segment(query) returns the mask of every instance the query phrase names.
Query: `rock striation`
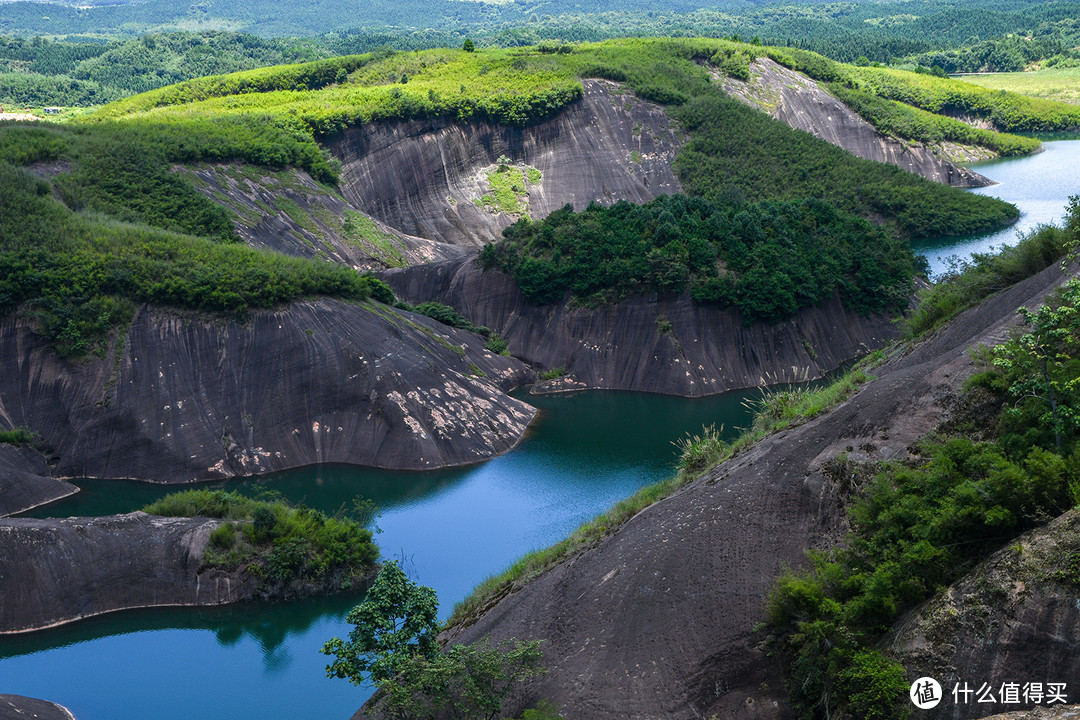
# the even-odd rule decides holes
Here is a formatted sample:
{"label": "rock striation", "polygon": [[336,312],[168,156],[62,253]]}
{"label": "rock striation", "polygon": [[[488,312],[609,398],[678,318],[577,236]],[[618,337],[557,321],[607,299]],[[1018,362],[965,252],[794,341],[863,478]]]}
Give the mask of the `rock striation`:
{"label": "rock striation", "polygon": [[0,599],[0,634],[40,629],[122,609],[176,605],[218,605],[254,596],[256,580],[241,581],[238,574],[217,570],[199,571],[210,534],[221,522],[205,518],[163,518],[136,512],[127,515],[49,520],[7,519],[0,522],[0,581],[5,589]]}
{"label": "rock striation", "polygon": [[41,454],[32,449],[0,444],[0,517],[24,511],[68,496],[78,492],[78,488],[72,484],[51,477],[51,470]]}
{"label": "rock striation", "polygon": [[745,325],[739,311],[698,304],[688,296],[636,295],[614,305],[598,308],[574,307],[567,301],[545,306],[530,305],[511,277],[499,271],[483,271],[473,255],[467,259],[387,271],[381,275],[398,295],[413,303],[435,300],[453,306],[476,324],[491,327],[508,340],[510,353],[541,369],[564,368],[571,377],[591,388],[632,390],[696,397],[747,387],[817,378],[849,360],[881,346],[898,335],[895,324],[885,315],[864,317],[845,308],[837,297],[818,307],[801,310],[793,319],[772,325],[761,323]]}
{"label": "rock striation", "polygon": [[[536,410],[503,393],[536,377],[522,362],[487,352],[482,338],[376,302],[352,303],[323,299],[254,314],[247,323],[219,321],[141,308],[125,333],[101,356],[73,363],[60,358],[26,322],[11,315],[0,322],[0,420],[9,427],[27,426],[40,436],[54,477],[130,478],[163,482],[182,482],[249,475],[322,462],[339,462],[398,469],[422,469],[474,463],[507,451],[518,443]],[[27,484],[44,471],[39,462],[13,474]]]}
{"label": "rock striation", "polygon": [[475,622],[450,629],[449,636],[462,643],[489,637],[494,642],[511,637],[544,639],[545,662],[551,673],[521,691],[507,709],[513,715],[542,697],[580,717],[603,718],[778,718],[787,716],[776,660],[764,654],[754,627],[764,619],[764,599],[780,571],[803,563],[805,549],[835,544],[844,528],[839,494],[820,468],[839,453],[852,450],[877,459],[904,459],[912,441],[940,424],[949,402],[973,368],[967,349],[974,343],[1001,341],[1015,322],[1017,306],[1036,306],[1065,276],[1056,265],[963,313],[942,332],[874,370],[877,377],[846,402],[819,418],[769,437],[660,502],[645,509],[605,539],[493,602]]}
{"label": "rock striation", "polygon": [[803,130],[863,158],[891,164],[939,183],[960,187],[981,187],[993,184],[989,179],[952,161],[947,153],[967,155],[967,161],[995,157],[993,153],[953,145],[948,148],[901,141],[881,134],[875,128],[806,75],[784,67],[769,58],[757,58],[751,65],[751,82],[746,82],[728,77],[720,77],[724,91],[736,98],[767,113],[794,128]]}
{"label": "rock striation", "polygon": [[528,199],[532,217],[542,217],[569,203],[582,210],[592,200],[608,204],[620,199],[643,203],[661,194],[680,192],[681,186],[670,166],[684,139],[660,106],[643,101],[614,83],[598,80],[585,80],[583,97],[549,120],[518,129],[479,120],[460,124],[445,118],[364,124],[323,140],[333,155],[342,161],[342,194],[354,207],[405,234],[453,244],[478,246],[492,240],[517,217],[479,207],[477,202],[486,191],[486,172],[503,156],[513,162],[535,167],[544,179],[531,191]]}

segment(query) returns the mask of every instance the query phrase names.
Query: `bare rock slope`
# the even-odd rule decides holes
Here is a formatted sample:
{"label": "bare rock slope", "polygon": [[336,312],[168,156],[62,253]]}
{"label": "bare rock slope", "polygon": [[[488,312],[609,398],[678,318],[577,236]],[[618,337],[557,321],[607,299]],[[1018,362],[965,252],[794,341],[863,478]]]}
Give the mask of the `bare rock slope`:
{"label": "bare rock slope", "polygon": [[361,270],[403,266],[460,257],[464,254],[463,248],[404,234],[359,212],[336,191],[316,182],[305,171],[297,169],[277,170],[238,164],[219,164],[180,169],[191,177],[196,187],[209,198],[231,209],[235,214],[234,226],[239,236],[249,245],[300,257],[328,259]]}
{"label": "bare rock slope", "polygon": [[253,581],[241,582],[237,574],[215,569],[200,572],[200,563],[211,533],[221,522],[204,518],[163,518],[136,512],[125,515],[54,520],[8,519],[0,521],[0,581],[5,590],[0,597],[0,635],[40,629],[116,610],[167,605],[218,605],[254,596]]}
{"label": "bare rock slope", "polygon": [[641,100],[609,81],[586,80],[584,97],[547,121],[517,129],[479,120],[461,124],[442,118],[361,125],[328,139],[329,150],[342,161],[342,194],[355,207],[402,233],[459,245],[480,245],[498,236],[516,217],[504,212],[494,212],[476,203],[487,190],[485,174],[501,157],[539,169],[543,179],[530,192],[528,200],[532,217],[542,217],[570,202],[580,210],[593,200],[608,204],[620,199],[644,203],[660,194],[678,192],[681,186],[670,167],[683,136],[671,123],[661,107]]}
{"label": "bare rock slope", "polygon": [[71,712],[66,708],[57,704],[43,700],[16,695],[0,694],[0,720],[76,720]]}
{"label": "bare rock slope", "polygon": [[[279,311],[256,313],[247,323],[219,322],[142,308],[123,337],[99,357],[76,363],[62,360],[27,323],[10,316],[0,323],[0,423],[9,427],[26,426],[40,435],[55,477],[132,478],[170,483],[248,475],[322,462],[342,462],[390,468],[421,469],[466,464],[490,458],[517,445],[536,410],[502,392],[535,377],[521,362],[484,351],[484,338],[379,304],[320,300],[295,304]],[[44,468],[26,465],[20,475],[31,485]]]}
{"label": "bare rock slope", "polygon": [[948,400],[973,368],[966,349],[974,343],[1001,340],[1015,319],[1017,306],[1037,304],[1064,276],[1055,266],[962,314],[945,331],[874,371],[879,376],[838,408],[804,425],[778,433],[718,467],[664,501],[647,508],[594,547],[566,561],[502,598],[473,624],[452,629],[456,641],[470,642],[482,638],[542,638],[549,673],[516,697],[511,713],[547,697],[576,717],[613,718],[781,717],[784,713],[777,667],[759,648],[754,626],[764,619],[764,599],[778,574],[787,566],[800,565],[805,549],[834,543],[843,528],[839,499],[820,466],[840,452],[849,450],[881,458],[903,458],[911,442],[940,423]]}
{"label": "bare rock slope", "polygon": [[[784,67],[769,58],[758,58],[751,65],[752,80],[748,83],[728,77],[722,77],[723,89],[730,95],[764,111],[794,128],[803,130],[842,148],[862,158],[891,164],[934,181],[959,187],[980,187],[992,184],[989,179],[948,159],[945,147],[932,147],[917,143],[909,143],[885,136],[809,77]],[[956,147],[948,149],[966,155],[971,159],[983,159],[994,155],[978,153],[978,149]]]}
{"label": "bare rock slope", "polygon": [[633,296],[617,304],[599,308],[574,307],[567,301],[544,306],[530,305],[511,277],[497,271],[483,272],[473,254],[467,259],[389,271],[382,276],[399,295],[414,303],[434,300],[452,305],[475,323],[493,328],[507,339],[511,353],[542,369],[562,368],[587,387],[644,391],[695,397],[719,393],[734,389],[819,377],[846,361],[875,349],[895,337],[898,329],[885,315],[865,317],[846,309],[836,297],[819,307],[803,309],[793,319],[772,325],[761,323],[745,325],[738,311],[694,303],[688,295],[676,297]]}

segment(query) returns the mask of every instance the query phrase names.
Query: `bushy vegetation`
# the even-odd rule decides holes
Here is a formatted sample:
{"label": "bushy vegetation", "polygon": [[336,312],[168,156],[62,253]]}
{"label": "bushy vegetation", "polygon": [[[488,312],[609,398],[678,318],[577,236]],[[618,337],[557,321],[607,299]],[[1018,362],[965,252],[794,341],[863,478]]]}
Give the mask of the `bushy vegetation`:
{"label": "bushy vegetation", "polygon": [[395,307],[420,314],[433,319],[448,326],[461,329],[478,334],[487,339],[485,346],[486,349],[497,354],[508,355],[508,342],[496,332],[485,326],[477,326],[451,306],[436,302],[427,302],[412,306],[403,302],[396,302]]}
{"label": "bushy vegetation", "polygon": [[661,197],[643,206],[620,201],[609,208],[594,203],[578,214],[568,206],[535,223],[524,219],[505,229],[502,241],[485,246],[480,255],[485,268],[496,267],[512,275],[527,298],[534,303],[553,303],[569,293],[587,303],[618,301],[628,293],[654,290],[664,293],[691,292],[695,300],[740,308],[747,323],[757,320],[773,322],[790,316],[799,308],[818,304],[838,293],[846,305],[864,313],[900,308],[906,305],[917,263],[905,241],[895,239],[868,222],[840,212],[818,200],[738,206],[678,195]]}
{"label": "bushy vegetation", "polygon": [[499,717],[505,697],[518,684],[548,671],[541,664],[540,640],[527,641],[507,640],[496,646],[486,640],[472,644],[452,644],[439,653],[436,593],[431,588],[419,585],[408,578],[395,561],[387,561],[367,593],[365,601],[350,611],[345,620],[354,626],[347,640],[335,637],[323,645],[322,652],[335,658],[327,668],[327,676],[348,679],[356,685],[368,680],[379,689],[365,709],[369,713],[375,710],[403,720],[429,720],[448,712],[455,718],[490,720]]}
{"label": "bushy vegetation", "polygon": [[15,428],[6,431],[0,430],[0,444],[23,445],[32,445],[38,441],[38,435],[26,428]]}
{"label": "bushy vegetation", "polygon": [[[810,569],[782,576],[769,600],[769,621],[788,663],[788,686],[792,702],[804,717],[829,717],[843,712],[866,717],[901,717],[907,688],[896,665],[871,648],[902,614],[962,575],[981,559],[1024,531],[1042,524],[1080,503],[1080,422],[1074,412],[1078,401],[1075,380],[1080,370],[1080,282],[1072,280],[1041,309],[1022,309],[1026,325],[1009,341],[989,352],[989,367],[970,381],[971,391],[991,395],[1002,409],[993,428],[980,421],[979,431],[992,430],[994,441],[976,441],[962,435],[926,438],[917,449],[917,462],[884,465],[865,488],[859,489],[847,512],[852,529],[841,549],[809,555]],[[850,680],[877,691],[867,695],[853,694]]]}
{"label": "bushy vegetation", "polygon": [[998,253],[974,253],[970,260],[956,261],[951,268],[936,284],[920,293],[915,311],[906,322],[907,337],[914,337],[940,326],[960,312],[993,294],[1052,265],[1080,240],[1080,196],[1072,196],[1063,227],[1041,226],[1020,239],[1016,245],[1002,248]]}
{"label": "bushy vegetation", "polygon": [[228,521],[213,532],[203,558],[203,566],[231,568],[244,567],[272,591],[281,591],[296,583],[331,581],[345,587],[370,573],[378,557],[378,549],[372,541],[372,533],[358,522],[342,517],[331,517],[310,508],[294,508],[279,500],[258,500],[222,490],[188,490],[169,495],[142,509],[149,514],[173,517],[211,517]]}
{"label": "bushy vegetation", "polygon": [[228,243],[108,219],[97,214],[74,212],[53,198],[49,183],[0,159],[0,315],[20,307],[37,322],[39,330],[65,356],[79,356],[94,348],[112,329],[131,319],[136,303],[144,302],[223,314],[242,319],[251,309],[271,307],[302,297],[324,295],[360,300],[388,290],[381,282],[338,265],[298,259]]}

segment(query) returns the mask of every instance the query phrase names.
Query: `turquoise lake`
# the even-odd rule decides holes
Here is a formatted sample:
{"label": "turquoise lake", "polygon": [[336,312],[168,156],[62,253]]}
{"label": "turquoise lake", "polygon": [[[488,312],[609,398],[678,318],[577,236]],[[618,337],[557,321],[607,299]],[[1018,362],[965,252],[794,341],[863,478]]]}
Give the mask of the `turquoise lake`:
{"label": "turquoise lake", "polygon": [[[414,579],[437,589],[442,617],[482,579],[505,568],[525,552],[557,542],[582,523],[643,486],[671,475],[676,457],[673,441],[712,422],[733,437],[750,416],[742,402],[760,393],[749,391],[696,400],[620,392],[600,392],[533,398],[520,395],[542,410],[519,449],[478,466],[425,473],[403,473],[342,466],[310,467],[253,480],[215,484],[231,488],[272,488],[290,499],[332,513],[358,496],[372,499],[381,508],[376,539],[385,557],[400,559]],[[31,635],[0,637],[0,692],[42,697],[68,706],[80,720],[115,720],[233,718],[347,720],[370,692],[324,676],[326,658],[317,651],[328,637],[349,632],[342,619],[359,595],[216,609],[160,609],[118,613]],[[974,191],[1016,202],[1023,214],[1017,225],[994,235],[941,242],[927,241],[916,247],[940,274],[951,254],[965,255],[1015,241],[1017,232],[1060,219],[1068,196],[1080,192],[1080,141],[1055,141],[1037,156],[981,164],[976,169],[1000,184]],[[31,514],[38,517],[105,514],[135,510],[174,488],[119,481],[86,481],[80,494]]]}

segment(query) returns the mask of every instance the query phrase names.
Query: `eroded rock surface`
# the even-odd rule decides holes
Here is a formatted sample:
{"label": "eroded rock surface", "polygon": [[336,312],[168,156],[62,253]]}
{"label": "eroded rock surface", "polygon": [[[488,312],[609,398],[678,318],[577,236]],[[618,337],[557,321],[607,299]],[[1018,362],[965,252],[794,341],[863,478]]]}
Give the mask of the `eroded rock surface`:
{"label": "eroded rock surface", "polygon": [[994,703],[954,702],[950,694],[938,707],[924,712],[926,717],[961,720],[1017,709],[1017,704],[1001,703],[1001,685],[1014,682],[1020,689],[1030,682],[1041,683],[1045,691],[1050,683],[1065,683],[1068,702],[1080,701],[1080,687],[1075,686],[1080,674],[1080,511],[1073,509],[1042,528],[1031,531],[979,564],[975,569],[900,622],[888,642],[889,649],[915,677],[934,676],[948,693],[959,683],[977,691],[983,682],[991,684]]}
{"label": "eroded rock surface", "polygon": [[751,79],[749,83],[725,76],[720,78],[725,92],[765,112],[794,128],[803,130],[842,148],[859,157],[891,164],[934,181],[959,187],[980,187],[992,184],[989,179],[950,160],[948,154],[960,154],[970,161],[995,156],[978,149],[955,145],[932,147],[912,142],[905,142],[885,136],[809,77],[784,67],[769,58],[757,58],[751,65]]}
{"label": "eroded rock surface", "polygon": [[838,408],[804,425],[778,433],[718,467],[665,500],[646,509],[594,547],[566,561],[502,598],[473,624],[452,629],[454,641],[544,638],[545,661],[551,672],[517,695],[508,710],[513,714],[540,698],[547,698],[576,717],[603,718],[774,718],[785,717],[779,669],[761,650],[754,626],[764,620],[764,598],[783,568],[802,564],[805,549],[833,544],[845,529],[837,493],[819,468],[840,449],[857,446],[882,458],[903,456],[913,439],[936,427],[973,364],[966,350],[973,344],[1002,338],[1015,320],[1019,305],[1036,306],[1064,276],[1055,266],[962,314],[943,332],[873,371],[878,377]]}
{"label": "eroded rock surface", "polygon": [[641,203],[682,189],[670,166],[684,138],[659,106],[643,101],[610,81],[586,80],[584,97],[549,120],[523,128],[512,128],[481,121],[459,124],[445,118],[369,124],[347,130],[327,140],[331,152],[342,161],[342,194],[352,205],[403,233],[454,244],[479,246],[497,237],[516,217],[479,207],[476,202],[486,191],[485,171],[503,157],[541,170],[543,180],[529,192],[530,215],[540,218],[570,202],[579,210],[595,200],[607,205],[620,199]]}
{"label": "eroded rock surface", "polygon": [[68,496],[78,491],[77,487],[69,483],[51,477],[51,471],[44,457],[33,449],[0,444],[0,517],[21,512]]}
{"label": "eroded rock surface", "polygon": [[49,520],[7,519],[0,521],[0,634],[39,629],[113,611],[141,607],[177,605],[218,605],[253,596],[255,580],[240,581],[237,574],[215,569],[200,572],[201,559],[211,533],[221,522],[204,518],[163,518],[139,512],[116,516]]}
{"label": "eroded rock surface", "polygon": [[487,352],[482,338],[381,304],[321,300],[299,303],[279,311],[255,313],[247,324],[210,320],[142,308],[117,346],[115,342],[102,356],[72,363],[61,359],[27,323],[10,316],[0,322],[0,418],[10,426],[25,426],[39,434],[54,463],[53,477],[135,478],[169,483],[249,475],[322,462],[341,462],[389,468],[420,469],[465,464],[490,458],[517,445],[536,410],[502,392],[535,377],[520,361]]}
{"label": "eroded rock surface", "polygon": [[542,307],[528,303],[512,278],[498,271],[483,272],[473,255],[469,259],[389,271],[381,275],[400,296],[413,303],[436,300],[453,306],[475,323],[493,328],[509,341],[510,353],[542,369],[564,368],[572,378],[593,388],[634,390],[696,397],[765,384],[816,378],[851,359],[881,346],[898,334],[895,324],[883,314],[865,318],[843,307],[836,297],[820,307],[801,310],[793,319],[772,325],[756,323],[746,327],[738,311],[694,303],[687,294],[680,297],[634,296],[615,305],[598,308],[573,307],[566,301]]}
{"label": "eroded rock surface", "polygon": [[403,234],[359,212],[336,192],[316,182],[304,170],[294,169],[276,171],[248,165],[220,164],[181,169],[192,177],[196,187],[209,198],[233,210],[236,215],[234,225],[239,236],[249,245],[304,258],[331,260],[361,270],[396,267],[461,257],[464,253],[463,248]]}
{"label": "eroded rock surface", "polygon": [[43,700],[15,695],[0,694],[0,720],[76,720],[71,712],[66,708],[57,704]]}

